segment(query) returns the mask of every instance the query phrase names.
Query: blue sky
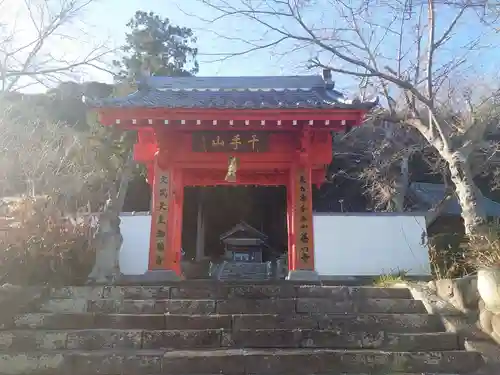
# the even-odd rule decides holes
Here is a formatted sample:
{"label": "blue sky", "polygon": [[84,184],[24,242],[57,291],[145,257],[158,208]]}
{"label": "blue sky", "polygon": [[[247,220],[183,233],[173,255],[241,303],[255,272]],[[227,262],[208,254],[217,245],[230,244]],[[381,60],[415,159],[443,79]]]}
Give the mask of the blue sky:
{"label": "blue sky", "polygon": [[[276,39],[277,35],[249,20],[234,18],[208,25],[199,18],[213,19],[217,14],[200,4],[200,0],[97,0],[85,10],[83,21],[86,32],[78,44],[73,38],[58,41],[49,47],[49,53],[57,51],[70,56],[87,54],[86,49],[105,39],[111,48],[123,45],[127,22],[137,10],[152,11],[164,17],[168,17],[173,25],[191,27],[198,39],[200,70],[199,75],[210,76],[321,74],[320,69],[308,70],[306,64],[310,57],[318,54],[318,49],[310,46],[291,52],[296,46],[296,42],[288,42],[275,49],[267,49],[222,61],[213,61],[215,57],[206,55],[212,53],[241,51],[249,46],[233,39],[256,40],[263,44]],[[489,48],[469,53],[459,73],[449,79],[475,83],[480,79],[497,82],[500,34],[494,33],[486,38],[482,36],[484,28],[477,27],[477,21],[469,17],[461,21],[459,29],[436,57],[435,63],[436,67],[463,53],[462,45],[477,39],[488,46],[496,42],[497,48]],[[339,39],[359,44],[359,37],[352,32],[352,27],[345,23],[350,21],[345,17],[344,10],[332,5],[332,0],[309,0],[312,5],[303,10],[302,15],[307,24],[316,28],[315,32],[327,40],[327,44],[339,43]],[[387,65],[394,69],[398,40],[395,35],[387,35],[379,25],[391,24],[391,15],[385,6],[369,8],[366,18],[366,23],[361,25],[365,38],[375,36],[375,42],[383,38],[384,42],[380,44],[378,62],[382,67]],[[438,38],[442,35],[445,27],[453,20],[455,10],[438,9],[436,31]],[[413,50],[414,28],[407,24],[404,47],[409,51],[404,64],[410,66],[415,63],[415,54]],[[280,19],[266,19],[281,30],[285,29],[298,36],[305,32],[296,22]],[[337,89],[358,92],[357,80],[334,73]],[[336,68],[352,70],[353,68],[340,59],[331,60],[331,54],[323,52],[319,55],[324,63]],[[74,78],[82,80],[110,81],[110,74],[94,72]],[[4,9],[11,10],[23,3],[18,0],[4,0]],[[3,17],[0,23],[24,19],[0,13]],[[25,10],[25,22],[17,22],[18,26],[31,24]],[[76,37],[79,25],[68,25],[74,29],[69,32]],[[234,4],[243,0],[223,0]],[[256,1],[252,4],[266,4],[266,1]],[[369,21],[376,21],[376,26],[370,25]],[[366,59],[366,54],[356,57]]]}
{"label": "blue sky", "polygon": [[[202,53],[205,52],[227,50],[233,47],[226,41],[221,40],[207,30],[203,22],[194,17],[184,14],[191,12],[199,11],[200,7],[195,0],[100,0],[98,4],[93,6],[87,13],[87,18],[91,24],[95,25],[109,36],[119,45],[123,39],[126,21],[132,17],[136,10],[153,11],[170,19],[172,23],[181,26],[192,27],[198,39],[198,45]],[[200,56],[200,75],[208,76],[213,75],[235,76],[248,75],[269,75],[302,74],[307,73],[306,69],[300,67],[302,59],[295,57],[293,62],[283,58],[273,58],[268,50],[248,56],[230,59],[223,62],[207,62],[214,57]],[[199,17],[210,17],[211,13],[204,8]],[[232,24],[225,31],[234,31]],[[247,31],[247,35],[252,34]]]}
{"label": "blue sky", "polygon": [[[94,5],[87,14],[88,19],[102,35],[108,35],[116,45],[122,44],[126,23],[136,10],[153,11],[169,19],[175,25],[191,27],[198,38],[198,44],[201,54],[199,75],[222,75],[226,76],[303,74],[320,73],[319,69],[312,71],[306,69],[305,64],[311,54],[311,50],[304,50],[282,56],[278,56],[267,50],[233,58],[222,62],[206,62],[214,58],[205,56],[204,53],[235,51],[245,48],[238,42],[232,42],[219,37],[206,29],[210,27],[222,35],[240,36],[246,39],[260,37],[264,31],[255,29],[255,25],[247,21],[234,19],[230,22],[220,23],[208,26],[198,18],[212,18],[215,14],[195,0],[98,0],[98,4]],[[466,62],[467,68],[462,70],[468,73],[467,81],[477,74],[486,72],[487,75],[498,74],[497,62],[500,53],[489,49],[469,55]],[[471,19],[465,19],[453,38],[440,53],[441,62],[447,62],[450,56],[456,56],[461,45],[480,36],[481,29],[467,26]],[[339,27],[339,19],[332,13],[332,9],[327,0],[317,0],[317,5],[305,16],[310,24],[320,24],[333,29]],[[436,27],[437,36],[442,35],[444,28],[450,23],[454,16],[452,12],[438,10],[438,23]],[[334,78],[341,89],[356,90],[353,80],[336,74]],[[374,8],[372,17],[385,24],[388,16],[383,9]],[[391,41],[383,43],[384,54],[394,56],[394,45]],[[280,48],[278,52],[286,51],[291,45]],[[334,66],[338,66],[343,62],[335,61]],[[325,56],[324,61],[328,62],[329,56]],[[495,40],[500,40],[498,33]],[[485,44],[490,40],[484,39]],[[184,13],[195,14],[190,16]]]}

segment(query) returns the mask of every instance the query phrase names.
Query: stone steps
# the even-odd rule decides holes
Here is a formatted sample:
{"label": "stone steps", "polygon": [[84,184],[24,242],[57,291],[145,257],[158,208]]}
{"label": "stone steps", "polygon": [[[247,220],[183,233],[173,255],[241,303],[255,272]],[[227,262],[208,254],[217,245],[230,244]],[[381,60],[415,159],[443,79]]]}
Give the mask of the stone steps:
{"label": "stone steps", "polygon": [[383,331],[342,331],[311,329],[253,329],[231,330],[218,329],[196,330],[146,330],[86,329],[84,330],[57,330],[49,331],[21,330],[0,332],[0,350],[15,351],[60,350],[67,349],[76,350],[125,349],[165,349],[236,348],[321,348],[344,349],[370,349],[404,351],[412,352],[419,351],[442,351],[459,350],[463,345],[453,333],[390,333]]}
{"label": "stone steps", "polygon": [[476,370],[482,363],[482,358],[478,353],[461,351],[417,352],[394,352],[375,350],[292,349],[229,349],[207,350],[130,350],[126,351],[113,349],[93,351],[68,351],[58,352],[52,351],[24,353],[3,353],[0,357],[0,368],[5,375],[58,375],[67,374],[78,375],[99,374],[108,375],[117,374],[128,375],[151,374],[191,375],[198,374],[260,374],[264,375],[293,374],[361,374],[381,374],[414,373],[467,374]]}
{"label": "stone steps", "polygon": [[218,280],[224,281],[231,280],[270,280],[272,273],[272,266],[270,262],[262,263],[229,262],[225,262],[221,264],[216,276]]}
{"label": "stone steps", "polygon": [[72,287],[52,289],[47,298],[33,312],[18,315],[0,328],[0,375],[84,375],[144,375],[177,374],[203,375],[218,374],[228,375],[331,374],[466,374],[477,370],[482,365],[482,357],[478,353],[464,351],[464,344],[457,334],[446,333],[439,317],[427,314],[423,304],[413,299],[408,289],[307,285],[280,282],[274,283],[179,282],[158,286],[126,286]]}
{"label": "stone steps", "polygon": [[224,299],[243,298],[253,299],[276,298],[325,298],[337,300],[370,298],[375,299],[413,299],[410,291],[406,288],[382,288],[365,286],[359,287],[333,286],[307,285],[297,285],[285,283],[267,284],[246,284],[226,282],[222,283],[209,281],[205,282],[192,282],[180,282],[165,286],[103,286],[95,287],[91,286],[55,288],[50,291],[50,297],[57,299],[66,298],[103,299],[112,298],[141,300],[152,299]]}
{"label": "stone steps", "polygon": [[445,330],[439,316],[426,314],[323,314],[289,315],[264,314],[224,315],[217,314],[207,315],[146,314],[125,314],[59,313],[29,313],[14,317],[10,324],[5,324],[5,329],[13,330],[18,329],[42,329],[46,330],[99,328],[120,329],[171,329],[175,330],[190,329],[233,329],[237,330],[246,329],[318,329],[339,331],[343,330],[358,331],[384,331],[396,333],[404,332],[408,333],[439,332]]}
{"label": "stone steps", "polygon": [[410,313],[426,313],[425,307],[421,301],[406,299],[363,299],[355,300],[347,299],[342,301],[325,298],[281,298],[251,299],[237,298],[220,300],[206,299],[147,299],[143,300],[121,299],[104,299],[88,300],[81,298],[76,299],[61,298],[57,299],[51,299],[40,306],[40,312],[57,313],[72,313],[95,312],[134,314],[154,314],[165,313],[178,314],[182,313],[189,314],[241,314],[245,313],[254,314],[263,313],[267,314],[324,313],[397,313],[401,314]]}

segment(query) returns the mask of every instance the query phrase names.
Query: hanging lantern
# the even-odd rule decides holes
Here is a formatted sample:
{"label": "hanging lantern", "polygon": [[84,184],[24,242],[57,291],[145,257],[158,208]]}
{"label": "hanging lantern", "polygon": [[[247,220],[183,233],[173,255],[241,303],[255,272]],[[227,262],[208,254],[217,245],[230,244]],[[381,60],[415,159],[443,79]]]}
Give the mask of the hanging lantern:
{"label": "hanging lantern", "polygon": [[225,181],[234,183],[235,181],[236,183],[236,175],[238,167],[238,160],[235,156],[230,156],[228,159],[228,170],[225,179]]}

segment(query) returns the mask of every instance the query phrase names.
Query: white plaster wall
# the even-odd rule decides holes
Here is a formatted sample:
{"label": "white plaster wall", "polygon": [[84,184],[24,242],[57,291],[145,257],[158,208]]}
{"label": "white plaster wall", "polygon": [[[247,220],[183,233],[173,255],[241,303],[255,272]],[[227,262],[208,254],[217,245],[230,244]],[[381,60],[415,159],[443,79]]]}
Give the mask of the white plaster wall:
{"label": "white plaster wall", "polygon": [[140,275],[146,273],[148,266],[148,258],[150,234],[151,222],[151,215],[143,213],[135,215],[124,213],[120,216],[121,221],[120,228],[123,239],[123,243],[120,252],[119,262],[121,272],[125,275]]}
{"label": "white plaster wall", "polygon": [[314,219],[315,263],[317,272],[322,276],[352,275],[359,276],[376,275],[404,270],[410,275],[430,275],[430,267],[428,249],[422,242],[422,237],[426,238],[425,216],[419,216],[384,214],[316,214]]}
{"label": "white plaster wall", "polygon": [[[425,216],[373,214],[341,214],[321,215],[314,215],[314,232],[316,269],[319,274],[325,276],[338,276],[375,275],[402,270],[409,271],[409,275],[430,275],[430,269],[427,246],[422,245],[422,232],[425,232]],[[123,243],[120,253],[120,264],[121,272],[126,275],[139,275],[147,272],[151,216],[143,213],[135,215],[125,213],[120,216],[121,220],[121,232],[123,236]]]}

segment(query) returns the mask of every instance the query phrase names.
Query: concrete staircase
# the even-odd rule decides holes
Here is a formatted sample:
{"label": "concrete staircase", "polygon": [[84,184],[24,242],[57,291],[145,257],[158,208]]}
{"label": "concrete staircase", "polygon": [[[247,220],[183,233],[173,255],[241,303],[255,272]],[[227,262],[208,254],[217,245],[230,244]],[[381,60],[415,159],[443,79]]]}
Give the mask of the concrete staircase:
{"label": "concrete staircase", "polygon": [[240,262],[223,262],[220,266],[220,268],[217,275],[217,279],[222,281],[231,280],[258,280],[262,281],[269,280],[272,275],[272,266],[271,262],[260,263]]}
{"label": "concrete staircase", "polygon": [[52,374],[90,375],[227,374],[381,374],[468,374],[479,368],[484,360],[478,353],[464,351],[457,335],[445,332],[438,316],[427,315],[422,302],[413,300],[408,290],[361,287],[295,285],[288,282],[235,284],[210,281],[185,281],[168,286],[142,287],[70,287],[52,290],[50,297],[41,304],[37,312],[17,316],[0,331],[0,374],[31,375]]}

